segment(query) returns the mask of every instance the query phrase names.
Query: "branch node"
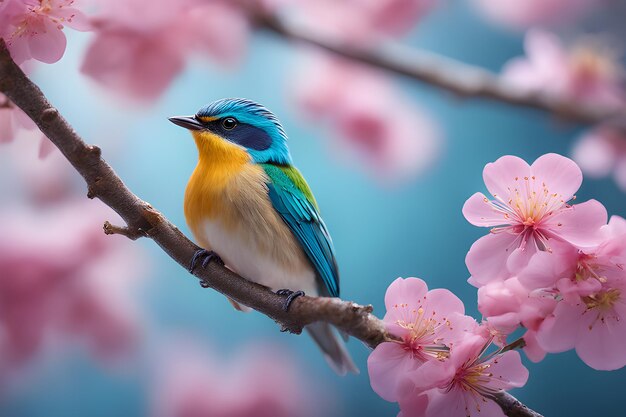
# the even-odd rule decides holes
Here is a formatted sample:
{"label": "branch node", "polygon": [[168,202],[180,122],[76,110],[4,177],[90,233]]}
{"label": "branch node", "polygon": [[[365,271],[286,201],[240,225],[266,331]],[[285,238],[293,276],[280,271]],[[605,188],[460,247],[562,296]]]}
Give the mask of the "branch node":
{"label": "branch node", "polygon": [[139,228],[133,228],[122,226],[116,226],[107,221],[104,222],[103,228],[105,235],[112,235],[116,234],[124,236],[132,240],[137,240],[138,238],[147,236],[145,232]]}
{"label": "branch node", "polygon": [[48,124],[55,120],[55,119],[59,117],[59,114],[57,109],[52,107],[49,107],[42,112],[41,118],[42,122]]}
{"label": "branch node", "polygon": [[91,199],[97,197],[96,185],[97,185],[100,180],[101,182],[101,177],[96,177],[93,181],[92,183],[88,184],[87,198]]}
{"label": "branch node", "polygon": [[148,203],[144,201],[143,206],[143,216],[147,221],[152,228],[153,228],[164,221],[164,216],[160,212],[156,210]]}
{"label": "branch node", "polygon": [[89,152],[97,158],[100,158],[101,154],[101,150],[98,146],[94,145],[89,145],[88,148]]}

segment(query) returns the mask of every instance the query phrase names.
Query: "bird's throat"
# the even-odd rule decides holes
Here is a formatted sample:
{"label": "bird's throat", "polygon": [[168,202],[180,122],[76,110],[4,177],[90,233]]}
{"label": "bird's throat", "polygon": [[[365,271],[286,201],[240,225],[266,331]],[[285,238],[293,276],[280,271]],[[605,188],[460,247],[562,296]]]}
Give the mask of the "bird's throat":
{"label": "bird's throat", "polygon": [[185,194],[185,215],[188,223],[192,230],[199,226],[203,219],[217,216],[221,212],[228,211],[228,207],[224,207],[224,192],[234,178],[242,172],[251,161],[249,154],[241,148],[209,132],[201,131],[192,133],[198,149],[199,155],[198,163],[189,180]]}

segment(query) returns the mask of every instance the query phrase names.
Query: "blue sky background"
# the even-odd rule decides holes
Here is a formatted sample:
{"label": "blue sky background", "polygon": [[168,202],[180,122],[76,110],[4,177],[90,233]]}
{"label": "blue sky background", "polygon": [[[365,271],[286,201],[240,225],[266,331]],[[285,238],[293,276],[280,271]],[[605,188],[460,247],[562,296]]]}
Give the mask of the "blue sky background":
{"label": "blue sky background", "polygon": [[[258,34],[251,42],[248,55],[237,69],[225,72],[204,61],[193,62],[164,95],[150,107],[120,103],[77,72],[89,35],[70,33],[68,51],[60,63],[39,67],[34,77],[48,96],[87,141],[96,143],[132,191],[155,206],[188,235],[182,211],[183,191],[196,159],[196,150],[189,135],[166,120],[167,116],[193,113],[201,106],[218,98],[240,96],[262,102],[279,116],[289,136],[293,159],[310,183],[335,242],[342,276],[342,298],[373,304],[378,315],[384,315],[383,296],[388,285],[398,276],[416,276],[425,279],[431,288],[448,287],[464,301],[468,312],[478,318],[475,289],[468,284],[464,257],[471,244],[487,231],[467,224],[461,213],[462,204],[474,191],[483,191],[482,169],[485,164],[509,153],[531,161],[548,151],[567,155],[579,131],[538,111],[522,110],[497,103],[452,97],[429,87],[398,77],[397,84],[442,124],[446,144],[438,162],[423,176],[400,186],[383,187],[330,155],[325,131],[304,123],[290,107],[286,82],[295,64],[295,46],[268,34]],[[152,256],[153,267],[139,298],[154,321],[151,334],[185,331],[226,355],[234,346],[272,340],[287,347],[299,360],[307,372],[303,377],[337,394],[337,415],[394,416],[398,407],[379,398],[370,388],[366,369],[367,348],[353,339],[348,346],[362,372],[361,376],[335,377],[309,339],[282,334],[272,321],[256,313],[245,315],[235,312],[222,295],[203,289],[151,241],[138,241]],[[0,401],[0,415],[25,417],[90,416],[139,416],[147,414],[148,373],[105,371],[79,351],[47,364],[23,386]],[[547,416],[623,415],[626,399],[623,393],[626,371],[595,372],[582,363],[573,352],[549,356],[537,365],[524,359],[531,372],[527,386],[512,393],[521,400]],[[425,19],[409,38],[407,43],[496,71],[507,59],[522,54],[522,36],[497,29],[476,17],[464,2],[451,2]],[[599,199],[611,213],[626,216],[626,198],[610,180],[585,180],[577,200]]]}

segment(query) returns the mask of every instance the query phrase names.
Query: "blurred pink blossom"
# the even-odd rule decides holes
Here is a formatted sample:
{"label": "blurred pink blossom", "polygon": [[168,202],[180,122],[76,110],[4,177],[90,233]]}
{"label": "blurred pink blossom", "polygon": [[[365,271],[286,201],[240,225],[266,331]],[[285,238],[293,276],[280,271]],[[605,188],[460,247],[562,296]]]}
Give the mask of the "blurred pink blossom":
{"label": "blurred pink blossom", "polygon": [[327,36],[353,42],[370,42],[382,36],[389,36],[396,37],[405,35],[432,9],[438,4],[440,0],[349,0],[338,2],[331,0],[300,0],[294,2],[295,6],[293,11],[298,24],[309,27],[317,33],[321,33]]}
{"label": "blurred pink blossom", "polygon": [[318,55],[299,71],[293,89],[296,103],[312,121],[327,121],[337,136],[334,142],[340,150],[340,155],[359,160],[383,181],[397,181],[413,177],[431,166],[438,153],[441,140],[439,130],[433,121],[412,103],[400,94],[382,74],[360,66]]}
{"label": "blurred pink blossom", "polygon": [[222,0],[203,1],[199,0],[187,0],[172,2],[161,2],[156,8],[151,0],[114,0],[103,3],[103,11],[93,20],[96,36],[89,47],[81,70],[106,87],[131,97],[142,99],[153,99],[162,93],[182,70],[189,55],[195,52],[210,56],[219,62],[232,64],[240,57],[245,49],[248,31],[248,23],[245,16],[234,5]]}
{"label": "blurred pink blossom", "polygon": [[607,221],[607,212],[603,205],[594,200],[575,205],[568,204],[582,183],[582,172],[572,160],[556,154],[547,154],[540,157],[530,166],[523,160],[514,156],[505,156],[485,166],[483,176],[486,186],[495,199],[491,200],[481,193],[476,193],[467,200],[463,208],[463,214],[468,221],[476,226],[493,227],[488,234],[474,243],[466,256],[466,264],[472,276],[471,283],[478,286],[497,280],[505,279],[526,265],[531,256],[540,251],[550,250],[549,239],[564,241],[581,248],[594,246],[601,240],[600,229]]}
{"label": "blurred pink blossom", "polygon": [[37,354],[53,340],[79,340],[86,344],[99,359],[113,359],[128,351],[136,338],[138,316],[130,291],[145,269],[143,258],[137,247],[124,239],[107,237],[102,232],[102,219],[113,217],[113,213],[100,204],[80,199],[34,211],[22,206],[4,208],[0,215],[0,271],[0,368],[5,372],[18,369]]}
{"label": "blurred pink blossom", "polygon": [[450,354],[449,359],[443,362],[431,376],[432,388],[425,390],[417,389],[400,401],[401,415],[409,417],[477,417],[481,416],[496,417],[505,416],[502,410],[490,397],[496,392],[524,386],[528,378],[528,371],[522,364],[519,352],[507,351],[503,353],[499,350],[490,354],[485,353],[492,340],[478,335],[468,335]]}
{"label": "blurred pink blossom", "polygon": [[600,43],[599,39],[584,39],[570,48],[566,48],[556,35],[537,29],[527,31],[525,42],[526,57],[510,60],[503,69],[502,77],[520,88],[548,92],[568,99],[584,100],[589,103],[615,107],[624,105],[626,96],[624,92],[624,72],[617,54],[607,46]]}
{"label": "blurred pink blossom", "polygon": [[313,400],[317,393],[313,390],[310,379],[302,377],[302,370],[297,369],[295,362],[289,355],[274,346],[264,346],[255,342],[255,347],[238,352],[229,360],[208,354],[206,348],[189,344],[172,346],[159,358],[157,375],[152,398],[152,417],[311,417],[315,415],[325,415],[324,404]]}
{"label": "blurred pink blossom", "polygon": [[[0,93],[0,144],[13,141],[22,130],[32,130],[36,129],[35,123],[20,109],[13,104],[4,94]],[[50,141],[39,132],[41,146],[44,146],[45,143]],[[40,156],[47,156],[48,152]]]}
{"label": "blurred pink blossom", "polygon": [[[44,159],[39,159],[41,147],[30,135],[21,135],[15,141],[1,148],[0,163],[10,174],[10,180],[0,181],[0,190],[11,194],[14,199],[24,201],[28,204],[38,207],[53,204],[84,195],[84,188],[79,177],[71,165],[60,152],[52,153]],[[42,139],[47,142],[51,143],[48,139]]]}
{"label": "blurred pink blossom", "polygon": [[464,305],[456,296],[446,289],[436,289],[428,291],[427,283],[417,278],[398,278],[388,288],[385,296],[386,314],[383,320],[389,333],[402,339],[398,342],[385,342],[377,346],[368,358],[368,368],[372,389],[387,401],[398,401],[403,392],[412,390],[411,379],[420,379],[414,375],[419,374],[421,365],[429,361],[441,361],[448,357],[454,346],[466,336],[466,332],[473,330],[477,325],[474,319],[464,315]]}
{"label": "blurred pink blossom", "polygon": [[471,2],[480,13],[488,19],[500,25],[517,29],[524,29],[537,25],[554,24],[566,22],[576,19],[580,17],[594,8],[599,7],[608,2],[604,0],[472,0]]}
{"label": "blurred pink blossom", "polygon": [[580,139],[576,143],[572,152],[572,157],[578,164],[586,175],[597,178],[606,176],[612,174],[615,181],[622,191],[626,192],[626,137],[619,130],[601,126],[584,133]]}
{"label": "blurred pink blossom", "polygon": [[47,63],[57,62],[63,56],[67,41],[63,29],[65,25],[77,30],[85,31],[90,28],[86,17],[77,7],[77,0],[6,0],[0,4],[0,36],[5,40],[13,59],[19,64],[31,58]]}

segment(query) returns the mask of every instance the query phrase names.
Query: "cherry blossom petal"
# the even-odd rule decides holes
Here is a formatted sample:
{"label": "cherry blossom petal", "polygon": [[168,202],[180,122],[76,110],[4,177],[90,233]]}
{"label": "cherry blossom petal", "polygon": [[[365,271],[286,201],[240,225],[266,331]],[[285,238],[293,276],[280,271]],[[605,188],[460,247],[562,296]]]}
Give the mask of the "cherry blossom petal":
{"label": "cherry blossom petal", "polygon": [[38,32],[29,38],[28,42],[30,51],[32,58],[48,64],[54,63],[61,59],[65,51],[67,41],[64,33],[51,21],[45,18],[40,32]]}
{"label": "cherry blossom petal", "polygon": [[401,410],[397,417],[410,417],[423,416],[425,412],[428,405],[428,396],[420,392],[414,392],[413,394],[407,395],[399,400],[399,405]]}
{"label": "cherry blossom petal", "polygon": [[589,366],[597,370],[615,370],[626,366],[626,349],[623,348],[626,344],[626,304],[623,298],[614,305],[615,315],[602,320],[598,319],[588,327],[580,329],[578,338],[576,344],[576,351],[579,357]]}
{"label": "cherry blossom petal", "polygon": [[550,153],[541,156],[532,164],[531,169],[532,174],[545,183],[550,193],[560,194],[561,198],[566,202],[570,200],[581,186],[583,177],[581,170],[575,162],[568,158],[554,153]]}
{"label": "cherry blossom petal", "polygon": [[443,416],[450,417],[467,417],[465,398],[461,390],[457,388],[453,388],[449,393],[442,393],[439,389],[434,389],[427,391],[428,397],[428,406],[426,412],[424,413],[424,417],[439,417]]}
{"label": "cherry blossom petal", "polygon": [[601,129],[594,129],[581,137],[576,143],[572,151],[572,157],[577,163],[587,176],[598,178],[606,176],[612,171],[617,159],[617,154],[611,140],[604,137],[605,130]]}
{"label": "cherry blossom petal", "polygon": [[515,312],[507,312],[500,315],[494,316],[489,316],[487,321],[492,328],[498,333],[495,335],[501,337],[499,338],[505,337],[512,333],[519,327],[520,323],[519,315]]}
{"label": "cherry blossom petal", "polygon": [[616,215],[612,215],[609,220],[608,224],[604,227],[605,231],[609,238],[614,237],[620,236],[626,234],[626,219],[620,216]]}
{"label": "cherry blossom petal", "polygon": [[626,193],[626,156],[622,156],[618,161],[615,167],[614,174],[614,179],[619,188]]}
{"label": "cherry blossom petal", "polygon": [[486,284],[492,281],[504,279],[510,275],[506,266],[507,260],[509,255],[515,247],[515,243],[518,238],[517,235],[504,231],[499,233],[491,233],[482,237],[472,245],[466,257],[465,261],[468,269],[472,276],[474,281],[480,285]]}
{"label": "cherry blossom petal", "polygon": [[496,226],[509,223],[501,211],[496,210],[484,194],[477,192],[468,199],[465,203],[462,210],[464,217],[472,224],[476,226],[487,227]]}
{"label": "cherry blossom petal", "polygon": [[535,254],[539,252],[536,244],[531,243],[521,247],[517,248],[511,252],[507,260],[506,265],[507,269],[510,274],[516,274],[528,265],[529,262]]}
{"label": "cherry blossom petal", "polygon": [[523,349],[527,357],[533,362],[537,363],[544,359],[547,353],[544,349],[541,348],[537,340],[536,336],[536,332],[532,331],[527,331],[523,336],[525,344]]}
{"label": "cherry blossom petal", "polygon": [[569,304],[561,301],[557,306],[552,316],[546,318],[538,329],[536,337],[540,347],[548,352],[555,353],[566,351],[574,347],[578,338],[579,332],[579,328],[585,326],[580,321],[589,322],[593,319],[590,314],[583,316],[584,307]]}
{"label": "cherry blossom petal", "polygon": [[577,249],[565,242],[560,242],[552,240],[549,242],[552,252],[543,251],[535,253],[524,269],[517,274],[520,283],[529,290],[532,290],[553,287],[560,278],[573,276],[578,258]]}
{"label": "cherry blossom petal", "polygon": [[93,26],[90,20],[83,12],[76,8],[72,7],[65,7],[57,7],[54,12],[54,17],[58,19],[62,19],[64,25],[78,31],[88,31],[93,29]]}
{"label": "cherry blossom petal", "polygon": [[515,187],[516,178],[522,178],[531,176],[530,166],[522,159],[516,156],[506,155],[493,162],[486,165],[483,171],[483,178],[486,186],[490,193],[495,197],[499,197],[503,198],[509,195],[511,189]]}
{"label": "cherry blossom petal", "polygon": [[591,200],[574,205],[557,213],[546,222],[552,232],[560,238],[580,248],[590,248],[600,243],[602,239],[601,228],[607,223],[608,215],[606,209],[601,203],[596,200]]}
{"label": "cherry blossom petal", "polygon": [[405,310],[397,307],[401,304],[406,304],[417,307],[419,302],[425,297],[428,291],[427,284],[422,280],[418,278],[397,278],[388,288],[385,295],[386,314],[384,318],[384,322],[393,323],[397,321],[406,319]]}
{"label": "cherry blossom petal", "polygon": [[46,137],[42,135],[39,148],[38,155],[40,159],[44,159],[45,158],[53,152],[53,151],[57,149],[55,145]]}
{"label": "cherry blossom petal", "polygon": [[419,364],[406,352],[401,344],[392,342],[386,342],[377,346],[367,359],[368,371],[372,388],[379,396],[388,401],[395,402],[400,398],[399,391],[403,391],[403,386],[410,382],[409,376]]}
{"label": "cherry blossom petal", "polygon": [[463,315],[465,311],[463,303],[459,298],[450,291],[446,289],[434,289],[429,291],[426,297],[427,302],[424,306],[424,314],[427,316],[440,316],[445,317],[453,313],[457,313]]}
{"label": "cherry blossom petal", "polygon": [[544,75],[555,74],[555,67],[559,68],[564,67],[567,57],[563,44],[556,35],[547,31],[539,29],[531,29],[527,31],[524,40],[524,49],[529,59],[532,63],[535,69]]}
{"label": "cherry blossom petal", "polygon": [[0,143],[4,143],[9,142],[13,140],[15,136],[15,123],[13,119],[13,112],[16,110],[9,108],[2,108],[0,111]]}
{"label": "cherry blossom petal", "polygon": [[523,366],[519,352],[515,351],[509,351],[490,361],[490,372],[494,374],[487,386],[494,389],[503,389],[505,390],[516,387],[521,387],[525,385],[528,379],[529,373],[528,369]]}

